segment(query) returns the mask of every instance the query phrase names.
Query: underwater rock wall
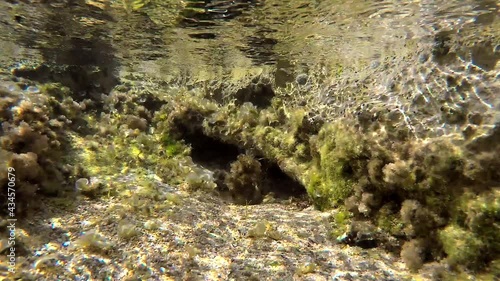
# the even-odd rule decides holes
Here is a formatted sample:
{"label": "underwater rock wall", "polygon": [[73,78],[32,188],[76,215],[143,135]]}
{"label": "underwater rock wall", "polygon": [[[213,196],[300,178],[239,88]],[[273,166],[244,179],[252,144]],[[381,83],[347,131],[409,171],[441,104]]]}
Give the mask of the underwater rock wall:
{"label": "underwater rock wall", "polygon": [[[273,71],[245,78],[237,82],[213,82],[210,86],[179,93],[165,109],[169,113],[170,127],[175,132],[177,124],[194,125],[193,130],[202,130],[204,134],[276,162],[283,171],[303,184],[316,207],[322,209],[336,208],[346,213],[340,222],[332,222],[336,227],[335,236],[352,231],[351,222],[365,221],[398,239],[390,248],[400,253],[410,269],[417,270],[424,262],[446,259],[450,265],[462,265],[474,269],[499,266],[499,237],[500,201],[498,190],[500,183],[499,126],[500,100],[496,94],[500,89],[498,74],[499,66],[498,35],[485,28],[481,31],[490,34],[474,42],[472,37],[453,34],[440,34],[414,44],[408,53],[355,70],[343,69],[326,79],[314,72],[297,75],[297,80],[278,88]],[[196,122],[191,122],[189,116],[196,116]]]}

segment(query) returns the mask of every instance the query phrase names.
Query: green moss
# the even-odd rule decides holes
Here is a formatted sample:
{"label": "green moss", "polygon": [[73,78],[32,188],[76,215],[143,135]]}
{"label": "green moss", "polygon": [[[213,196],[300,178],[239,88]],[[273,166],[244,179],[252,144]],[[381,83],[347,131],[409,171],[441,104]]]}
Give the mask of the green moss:
{"label": "green moss", "polygon": [[119,238],[120,237],[122,239],[129,240],[134,237],[140,234],[140,233],[136,226],[133,224],[127,221],[124,221],[120,222],[117,228],[117,233]]}
{"label": "green moss", "polygon": [[350,224],[351,224],[352,214],[346,210],[342,208],[338,208],[332,217],[332,226],[331,224],[332,229],[331,233],[330,233],[333,238],[337,238],[338,237],[345,233],[348,229]]}
{"label": "green moss", "polygon": [[486,192],[463,204],[464,209],[467,213],[467,224],[471,230],[485,238],[492,241],[496,241],[496,249],[500,249],[500,225],[497,224],[500,222],[500,191],[498,189]]}
{"label": "green moss", "polygon": [[110,241],[100,234],[95,230],[91,230],[86,232],[72,243],[72,248],[81,249],[87,250],[93,252],[99,252],[101,253],[109,250],[114,246]]}
{"label": "green moss", "polygon": [[480,240],[483,245],[481,254],[481,258],[487,261],[490,260],[498,259],[500,255],[500,192],[497,188],[490,191],[484,192],[477,196],[469,192],[464,194],[460,205],[461,211],[456,214],[458,215],[462,215],[464,227],[470,231],[475,237]]}
{"label": "green moss", "polygon": [[483,254],[484,244],[475,234],[468,231],[467,230],[455,225],[449,225],[439,232],[439,238],[447,255],[447,260],[450,265],[457,265],[461,264],[470,266],[475,265]]}
{"label": "green moss", "polygon": [[322,209],[337,205],[342,202],[353,193],[354,186],[356,183],[356,173],[359,172],[360,160],[366,157],[364,152],[365,146],[363,138],[342,125],[337,123],[325,125],[320,131],[317,142],[317,149],[319,153],[319,159],[314,159],[316,166],[310,176],[308,183],[307,189],[316,205]]}
{"label": "green moss", "polygon": [[376,219],[376,225],[386,232],[392,235],[402,235],[403,233],[404,226],[399,217],[398,213],[393,212],[391,204],[386,204],[381,208],[376,216],[375,221]]}
{"label": "green moss", "polygon": [[178,143],[167,143],[165,147],[165,155],[166,153],[167,157],[172,157],[181,154],[185,149],[186,148]]}

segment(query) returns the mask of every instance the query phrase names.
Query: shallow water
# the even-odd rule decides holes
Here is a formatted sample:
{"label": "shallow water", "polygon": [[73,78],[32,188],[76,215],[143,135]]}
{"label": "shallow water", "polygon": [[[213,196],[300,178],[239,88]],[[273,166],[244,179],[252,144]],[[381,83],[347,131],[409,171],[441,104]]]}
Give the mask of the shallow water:
{"label": "shallow water", "polygon": [[[152,1],[140,9],[132,10],[119,1],[58,1],[25,3],[14,1],[2,2],[0,60],[2,71],[10,71],[13,66],[34,63],[44,63],[70,67],[70,78],[20,72],[15,75],[43,81],[54,80],[62,82],[77,92],[107,93],[123,78],[134,79],[140,73],[161,81],[186,83],[242,77],[248,72],[259,73],[264,69],[272,69],[277,87],[294,81],[297,74],[309,72],[316,85],[323,84],[327,86],[315,88],[320,104],[326,104],[337,115],[345,115],[346,107],[357,107],[340,100],[353,98],[351,92],[358,88],[370,88],[370,92],[361,98],[365,104],[377,107],[382,99],[385,109],[402,111],[407,124],[416,134],[427,135],[431,129],[431,135],[449,133],[460,129],[444,117],[437,120],[435,116],[442,113],[443,98],[454,113],[463,109],[462,101],[469,102],[467,113],[486,112],[485,123],[494,125],[498,120],[499,99],[494,93],[499,91],[498,63],[500,59],[499,40],[499,7],[496,1],[245,1]],[[78,67],[95,68],[90,76],[78,77]],[[414,100],[425,99],[425,109]]]}
{"label": "shallow water", "polygon": [[[154,171],[175,170],[173,162],[158,169],[160,159],[165,155],[163,149],[171,136],[158,137],[162,124],[151,117],[174,98],[172,112],[192,95],[208,92],[229,93],[234,100],[238,90],[256,86],[258,93],[268,93],[266,97],[254,99],[254,105],[227,104],[220,107],[222,114],[202,117],[213,123],[225,119],[250,119],[235,124],[252,124],[254,116],[265,117],[262,133],[277,123],[271,145],[279,146],[291,141],[290,150],[298,149],[295,143],[300,136],[303,149],[318,150],[308,137],[317,134],[323,124],[342,117],[357,124],[366,137],[380,137],[381,141],[402,142],[446,135],[452,144],[481,156],[477,162],[485,170],[481,173],[470,167],[470,186],[457,188],[468,189],[478,185],[478,193],[498,186],[498,152],[495,147],[498,142],[500,118],[500,4],[496,1],[481,1],[315,0],[219,1],[135,0],[49,0],[27,1],[8,0],[0,2],[0,97],[5,99],[0,116],[7,125],[0,127],[18,137],[8,123],[18,114],[40,127],[51,118],[48,131],[57,137],[51,127],[84,135],[73,143],[75,150],[87,145],[91,156],[104,155],[98,160],[85,158],[87,162],[123,167],[116,174],[130,172],[130,167]],[[223,140],[214,140],[197,131],[180,137],[192,146],[192,160],[174,164],[189,171],[188,165],[202,165],[204,155],[208,166],[221,159],[221,166],[229,166],[248,144],[232,149]],[[427,148],[421,155],[412,151],[394,151],[393,161],[405,167],[399,160],[417,155],[428,166],[444,161],[436,169],[438,183],[446,181],[459,163],[446,161],[456,155],[446,151],[440,156],[440,146],[424,146],[430,142],[423,141],[410,149]],[[55,90],[60,100],[42,110],[54,110],[34,121],[29,110],[14,106],[11,96],[43,105],[50,103],[40,96],[50,91],[44,83],[59,82],[71,90],[67,97]],[[304,194],[306,190],[286,173],[306,174],[302,167],[286,170],[293,157],[285,153],[283,158],[265,155],[276,176],[269,185],[287,188],[296,183]],[[20,139],[14,154],[26,153],[33,139]],[[57,167],[67,176],[60,185],[75,186],[68,167]],[[409,198],[394,195],[397,209],[402,202],[414,200],[412,191],[407,191]],[[304,137],[288,130],[300,130],[289,119],[300,118]],[[90,144],[93,140],[107,142],[109,153],[101,153],[100,143]],[[62,113],[81,123],[61,125],[67,119]],[[181,93],[170,100],[155,97],[166,93],[174,95]],[[116,151],[129,150],[135,155],[113,153],[117,139]],[[170,153],[179,153],[173,141]],[[184,113],[175,112],[172,118],[182,118]],[[313,164],[312,155],[301,155]],[[274,96],[282,104],[272,105]],[[188,108],[200,100],[186,102]],[[478,198],[471,206],[482,205]],[[386,172],[380,165],[379,177]],[[136,143],[139,134],[144,143]],[[141,158],[153,154],[159,158]],[[136,167],[148,162],[149,167]],[[385,162],[384,167],[397,166]],[[220,101],[214,98],[213,108]],[[304,174],[298,179],[309,180]]]}
{"label": "shallow water", "polygon": [[[120,65],[145,63],[149,65],[166,66],[167,61],[180,69],[195,64],[209,68],[257,65],[276,65],[285,67],[289,64],[299,67],[311,67],[320,62],[327,64],[336,63],[362,64],[398,54],[408,48],[408,42],[429,40],[439,34],[453,34],[476,30],[476,34],[468,35],[480,37],[485,25],[492,29],[498,26],[498,5],[496,1],[256,1],[153,1],[137,11],[126,11],[121,1],[51,1],[47,3],[35,2],[29,5],[14,1],[4,2],[2,11],[3,47],[3,61],[29,58],[29,53],[41,52],[48,62],[66,63],[61,54],[72,53],[73,64],[96,64],[105,56],[118,61]],[[22,44],[27,50],[12,50],[13,45]]]}

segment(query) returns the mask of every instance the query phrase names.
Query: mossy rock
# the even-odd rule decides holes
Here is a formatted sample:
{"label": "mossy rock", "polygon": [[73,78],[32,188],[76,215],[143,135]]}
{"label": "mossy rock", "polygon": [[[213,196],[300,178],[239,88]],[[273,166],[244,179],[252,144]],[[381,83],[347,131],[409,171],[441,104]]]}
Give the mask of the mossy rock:
{"label": "mossy rock", "polygon": [[473,233],[455,225],[449,225],[439,232],[439,238],[447,255],[447,260],[449,264],[454,266],[456,265],[477,266],[485,248],[485,245],[483,241]]}
{"label": "mossy rock", "polygon": [[309,176],[307,189],[314,203],[318,208],[323,209],[331,207],[340,204],[354,192],[357,176],[361,171],[362,163],[368,159],[366,150],[366,144],[364,139],[361,135],[357,134],[351,129],[339,123],[326,124],[320,131],[317,140],[313,149],[317,151],[319,156],[313,159],[315,166]]}

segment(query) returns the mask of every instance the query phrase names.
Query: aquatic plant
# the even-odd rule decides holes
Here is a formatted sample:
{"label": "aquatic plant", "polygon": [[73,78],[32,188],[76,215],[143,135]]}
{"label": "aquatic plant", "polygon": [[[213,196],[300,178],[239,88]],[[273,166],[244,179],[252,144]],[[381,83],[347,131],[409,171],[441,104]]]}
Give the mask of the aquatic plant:
{"label": "aquatic plant", "polygon": [[248,203],[253,204],[262,202],[263,197],[262,182],[262,174],[261,165],[252,155],[239,155],[236,161],[231,164],[230,170],[225,179],[225,183],[235,200],[235,202],[242,204]]}
{"label": "aquatic plant", "polygon": [[96,229],[93,229],[86,232],[76,239],[70,246],[74,249],[82,249],[87,250],[93,252],[104,253],[112,248],[113,244],[107,239],[102,235],[98,233]]}
{"label": "aquatic plant", "polygon": [[119,223],[117,227],[117,231],[118,237],[125,240],[129,240],[134,237],[140,234],[140,232],[138,228],[132,223],[126,220],[124,220]]}
{"label": "aquatic plant", "polygon": [[357,175],[360,171],[360,165],[367,157],[366,149],[362,138],[354,139],[353,136],[359,136],[354,133],[350,133],[348,129],[337,123],[324,126],[319,133],[318,138],[314,140],[313,149],[318,152],[319,156],[313,158],[314,165],[309,176],[307,188],[308,192],[318,208],[323,209],[339,205],[353,193]]}
{"label": "aquatic plant", "polygon": [[418,240],[413,240],[406,242],[403,246],[400,254],[407,267],[408,268],[413,271],[416,271],[422,267],[424,260],[424,248],[422,244],[422,241]]}

